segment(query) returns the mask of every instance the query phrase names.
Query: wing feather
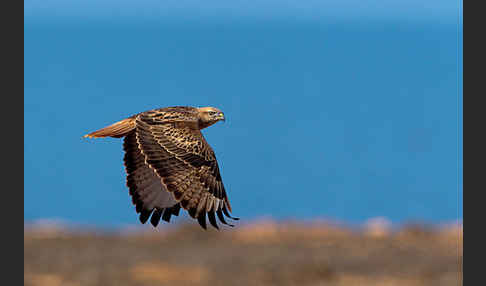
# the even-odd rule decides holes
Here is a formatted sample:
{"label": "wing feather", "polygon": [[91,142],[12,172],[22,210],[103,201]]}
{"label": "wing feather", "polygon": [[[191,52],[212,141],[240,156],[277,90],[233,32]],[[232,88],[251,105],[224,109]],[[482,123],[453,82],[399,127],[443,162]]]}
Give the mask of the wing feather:
{"label": "wing feather", "polygon": [[162,214],[162,212],[165,210],[163,209],[156,209],[153,213],[151,219],[151,224],[155,227],[157,226],[160,221]]}
{"label": "wing feather", "polygon": [[136,205],[136,212],[140,214],[139,218],[142,223],[145,223],[152,213],[151,224],[157,226],[164,208],[170,208],[179,204],[163,185],[161,179],[145,162],[145,158],[138,147],[135,131],[131,131],[124,139],[124,148],[125,152],[124,161],[127,174],[127,179],[126,183],[129,189],[129,192],[132,198],[132,203]]}

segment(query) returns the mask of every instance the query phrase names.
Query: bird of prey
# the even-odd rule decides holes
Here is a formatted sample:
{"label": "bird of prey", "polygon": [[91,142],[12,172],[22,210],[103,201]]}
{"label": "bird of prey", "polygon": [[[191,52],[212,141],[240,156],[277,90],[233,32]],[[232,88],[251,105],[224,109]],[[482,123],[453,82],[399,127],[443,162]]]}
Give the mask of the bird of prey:
{"label": "bird of prey", "polygon": [[124,138],[123,148],[125,153],[124,158],[124,163],[127,175],[126,183],[140,220],[144,225],[150,217],[151,224],[156,227],[161,219],[169,223],[172,215],[178,216],[181,207],[186,210],[192,218],[197,219],[202,228],[206,229],[206,216],[213,227],[219,230],[216,215],[223,224],[234,226],[225,221],[224,216],[237,220],[229,214],[232,210],[223,184],[215,154],[203,136],[201,130],[225,119],[223,112],[215,107],[197,107],[178,106],[155,109],[137,114],[84,136],[91,138],[100,138],[105,137]]}

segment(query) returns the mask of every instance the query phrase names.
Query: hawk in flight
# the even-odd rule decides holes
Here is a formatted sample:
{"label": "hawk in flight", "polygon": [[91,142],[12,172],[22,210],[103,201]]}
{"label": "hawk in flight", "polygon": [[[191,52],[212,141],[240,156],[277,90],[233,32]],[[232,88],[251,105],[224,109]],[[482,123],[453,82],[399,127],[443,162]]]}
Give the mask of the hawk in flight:
{"label": "hawk in flight", "polygon": [[197,219],[202,228],[206,229],[206,216],[213,227],[219,229],[216,219],[216,215],[222,223],[233,226],[225,221],[224,216],[238,220],[230,215],[231,207],[223,184],[218,165],[214,152],[203,136],[201,130],[221,120],[225,120],[224,114],[219,109],[212,107],[197,108],[193,107],[178,106],[156,109],[140,113],[84,136],[92,138],[112,137],[117,138],[124,138],[123,148],[125,152],[124,163],[127,175],[126,183],[134,205],[142,223],[146,223],[149,218],[152,225],[156,227],[161,219],[169,223],[172,215],[178,216],[181,207],[186,210],[192,218]]}

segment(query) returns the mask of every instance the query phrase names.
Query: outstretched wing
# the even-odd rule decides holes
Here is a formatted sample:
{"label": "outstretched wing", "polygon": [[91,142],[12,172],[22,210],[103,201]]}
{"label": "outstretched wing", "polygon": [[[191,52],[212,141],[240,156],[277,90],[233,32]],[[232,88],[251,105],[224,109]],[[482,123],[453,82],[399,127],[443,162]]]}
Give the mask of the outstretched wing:
{"label": "outstretched wing", "polygon": [[157,226],[161,218],[166,221],[170,222],[171,215],[179,215],[180,205],[166,189],[163,185],[160,178],[145,162],[145,158],[138,146],[134,130],[125,135],[123,147],[125,152],[124,161],[127,175],[127,179],[126,183],[129,189],[129,192],[132,198],[132,202],[136,207],[136,212],[140,214],[139,218],[142,223],[146,222],[153,212],[151,220],[152,225]]}
{"label": "outstretched wing", "polygon": [[221,177],[217,161],[214,152],[204,138],[197,125],[197,117],[189,112],[165,112],[156,110],[139,114],[136,119],[136,126],[135,131],[137,144],[149,167],[162,179],[162,183],[167,190],[172,193],[175,199],[183,208],[187,210],[191,217],[197,219],[202,228],[206,228],[206,214],[212,226],[218,228],[215,217],[217,215],[221,222],[226,224],[223,214],[230,218],[237,219],[230,216],[231,208]]}

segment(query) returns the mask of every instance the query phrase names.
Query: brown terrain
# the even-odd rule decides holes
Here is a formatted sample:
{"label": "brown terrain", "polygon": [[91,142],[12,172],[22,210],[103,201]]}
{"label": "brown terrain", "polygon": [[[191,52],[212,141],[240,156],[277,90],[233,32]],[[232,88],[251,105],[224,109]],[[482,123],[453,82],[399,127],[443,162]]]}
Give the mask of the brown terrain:
{"label": "brown terrain", "polygon": [[417,224],[402,226],[396,230],[379,221],[360,227],[349,227],[326,223],[295,223],[257,222],[232,228],[226,227],[219,231],[211,229],[204,231],[196,224],[178,224],[175,228],[164,224],[156,229],[146,226],[125,231],[75,230],[50,226],[26,226],[24,233],[24,285],[46,286],[169,285],[274,285],[385,286],[420,285],[435,286],[462,285],[462,225],[428,226]]}

